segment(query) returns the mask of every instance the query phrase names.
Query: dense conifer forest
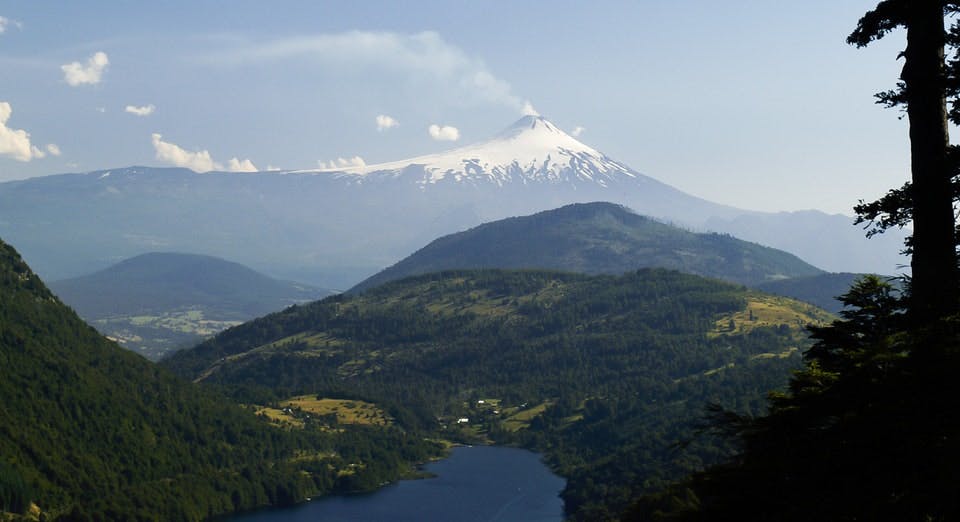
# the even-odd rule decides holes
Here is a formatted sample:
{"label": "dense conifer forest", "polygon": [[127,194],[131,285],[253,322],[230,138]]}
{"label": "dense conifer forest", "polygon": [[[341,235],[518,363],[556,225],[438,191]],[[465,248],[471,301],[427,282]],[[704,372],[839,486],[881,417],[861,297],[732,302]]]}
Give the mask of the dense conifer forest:
{"label": "dense conifer forest", "polygon": [[646,269],[622,276],[594,276],[538,271],[469,271],[432,274],[387,284],[357,296],[338,296],[305,306],[297,306],[229,330],[194,349],[174,355],[163,364],[185,377],[219,388],[241,401],[264,403],[303,393],[367,399],[385,407],[404,425],[456,440],[516,444],[543,451],[553,468],[571,479],[564,495],[570,515],[585,521],[616,514],[633,496],[720,458],[729,448],[715,439],[695,437],[698,419],[706,406],[715,402],[744,413],[762,412],[765,392],[783,385],[806,344],[805,324],[829,321],[827,313],[804,303],[754,292],[734,285],[660,269]]}
{"label": "dense conifer forest", "polygon": [[0,395],[4,402],[0,412],[0,509],[23,513],[34,502],[48,518],[75,520],[202,520],[214,515],[263,506],[288,504],[319,493],[368,489],[409,472],[411,464],[439,454],[439,447],[395,428],[374,429],[360,428],[285,430],[272,426],[227,398],[177,379],[167,371],[101,337],[51,294],[11,247],[0,242]]}

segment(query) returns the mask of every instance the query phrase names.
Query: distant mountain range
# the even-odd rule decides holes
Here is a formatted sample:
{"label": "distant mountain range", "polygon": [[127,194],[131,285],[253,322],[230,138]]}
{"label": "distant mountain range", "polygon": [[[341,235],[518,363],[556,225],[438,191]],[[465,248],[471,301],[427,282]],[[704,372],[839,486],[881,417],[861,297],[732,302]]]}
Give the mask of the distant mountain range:
{"label": "distant mountain range", "polygon": [[276,280],[242,265],[210,256],[176,253],[148,253],[124,261],[92,274],[50,283],[50,287],[61,299],[102,332],[129,348],[155,359],[176,348],[193,344],[230,326],[296,304],[314,300],[330,295],[331,291],[297,283]]}
{"label": "distant mountain range", "polygon": [[771,214],[738,209],[697,198],[643,174],[576,140],[542,117],[527,116],[488,141],[442,153],[368,167],[355,171],[293,171],[250,173],[195,173],[187,170],[134,167],[44,177],[0,184],[0,235],[17,244],[26,257],[47,279],[60,279],[99,270],[122,259],[157,250],[196,252],[234,260],[280,276],[332,288],[347,288],[405,256],[435,238],[505,217],[525,215],[577,202],[612,201],[639,213],[695,230],[722,232],[789,252],[829,271],[895,273],[903,236],[893,232],[868,241],[850,217],[812,211]]}
{"label": "distant mountain range", "polygon": [[391,280],[443,270],[489,268],[516,269],[550,269],[592,274],[620,274],[641,268],[660,267],[752,286],[778,280],[819,275],[824,272],[789,253],[719,234],[695,233],[639,215],[620,205],[599,202],[571,205],[522,217],[511,218],[484,224],[466,231],[439,238],[392,266],[358,284],[351,291],[361,291]]}

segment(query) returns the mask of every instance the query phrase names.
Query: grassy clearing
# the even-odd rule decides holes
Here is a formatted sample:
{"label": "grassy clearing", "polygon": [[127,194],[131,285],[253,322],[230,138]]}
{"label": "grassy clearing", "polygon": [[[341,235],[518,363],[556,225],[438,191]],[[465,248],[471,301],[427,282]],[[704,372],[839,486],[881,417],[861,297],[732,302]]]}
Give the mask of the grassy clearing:
{"label": "grassy clearing", "polygon": [[279,403],[277,407],[253,406],[256,414],[265,416],[271,423],[281,427],[303,429],[307,420],[311,418],[319,418],[334,415],[338,424],[344,424],[378,426],[392,426],[392,420],[386,412],[371,403],[355,400],[318,398],[314,395],[304,395],[290,398]]}
{"label": "grassy clearing", "polygon": [[287,412],[282,409],[262,406],[255,406],[254,409],[255,414],[264,416],[273,424],[277,426],[291,428],[303,429],[305,425],[304,421]]}
{"label": "grassy clearing", "polygon": [[755,355],[751,357],[751,360],[774,359],[778,358],[781,359],[785,359],[795,355],[800,351],[797,347],[791,347],[783,352],[777,353],[764,353]]}
{"label": "grassy clearing", "polygon": [[749,295],[745,308],[732,314],[724,314],[716,320],[714,330],[707,335],[714,337],[725,335],[739,335],[748,333],[757,328],[786,326],[799,334],[806,335],[804,328],[808,325],[825,325],[834,319],[833,315],[812,305],[783,297],[760,294]]}
{"label": "grassy clearing", "polygon": [[503,413],[509,413],[509,416],[504,419],[503,424],[505,429],[512,432],[522,429],[528,428],[532,419],[544,412],[551,403],[549,400],[545,402],[529,408],[523,409],[519,409],[514,412],[507,411]]}
{"label": "grassy clearing", "polygon": [[124,316],[110,317],[96,322],[113,327],[124,326],[138,328],[154,328],[198,335],[204,337],[213,335],[230,327],[238,325],[242,321],[232,321],[205,319],[203,311],[199,310],[185,310],[165,313],[160,315]]}
{"label": "grassy clearing", "polygon": [[298,410],[314,416],[335,415],[339,424],[351,424],[381,426],[388,426],[392,424],[392,420],[387,413],[372,403],[356,400],[318,398],[314,395],[305,395],[290,398],[280,403],[280,409],[286,408],[294,411]]}

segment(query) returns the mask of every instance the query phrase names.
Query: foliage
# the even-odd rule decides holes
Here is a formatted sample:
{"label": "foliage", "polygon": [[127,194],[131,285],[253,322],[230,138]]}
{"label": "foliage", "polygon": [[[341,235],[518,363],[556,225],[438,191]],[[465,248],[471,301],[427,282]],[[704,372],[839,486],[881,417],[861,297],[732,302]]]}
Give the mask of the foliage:
{"label": "foliage", "polygon": [[[410,464],[438,453],[434,446],[402,430],[286,431],[272,427],[252,413],[217,394],[182,381],[166,371],[102,338],[53,296],[10,246],[0,242],[0,396],[5,401],[0,411],[0,466],[8,466],[16,472],[0,470],[0,488],[19,499],[29,496],[51,516],[74,520],[199,520],[220,514],[262,506],[291,503],[321,492],[345,490],[396,478],[408,471]],[[348,480],[340,476],[341,470],[361,469]],[[378,462],[358,469],[369,458]],[[17,477],[21,477],[26,489],[20,487]]]}
{"label": "foliage", "polygon": [[[698,416],[706,404],[717,401],[743,412],[762,412],[764,391],[783,385],[791,369],[799,363],[795,348],[804,346],[802,323],[824,320],[827,314],[788,299],[756,295],[740,287],[666,270],[648,269],[617,277],[530,271],[453,271],[396,281],[355,296],[338,296],[288,310],[233,328],[192,350],[177,354],[163,363],[188,378],[219,386],[240,398],[257,389],[269,401],[306,393],[371,400],[404,425],[435,431],[447,439],[470,441],[490,440],[540,449],[552,467],[570,479],[563,495],[570,515],[586,521],[618,512],[633,496],[722,457],[730,446],[711,438],[694,439]],[[783,307],[785,313],[749,318],[746,306],[760,301]],[[718,318],[729,315],[754,324],[730,333],[717,325]],[[796,310],[805,310],[802,320],[778,323],[769,317],[798,317]],[[675,442],[688,439],[692,441],[680,449]]]}
{"label": "foliage", "polygon": [[5,512],[20,514],[25,514],[33,498],[33,493],[21,475],[16,469],[0,460],[0,513]]}
{"label": "foliage", "polygon": [[[912,255],[913,276],[902,298],[888,283],[875,277],[861,278],[842,299],[849,306],[830,327],[812,329],[816,342],[806,354],[806,367],[792,378],[788,392],[771,394],[769,415],[754,418],[719,409],[714,411],[714,427],[742,443],[742,451],[730,460],[638,502],[625,518],[640,520],[822,520],[935,521],[960,519],[960,504],[954,492],[960,466],[960,405],[957,374],[960,369],[960,302],[958,298],[955,208],[957,180],[957,151],[947,143],[947,118],[960,122],[960,61],[960,22],[944,31],[944,16],[960,13],[960,2],[884,0],[863,17],[848,42],[863,46],[899,27],[907,28],[905,64],[897,90],[877,95],[888,106],[904,105],[910,120],[912,181],[873,204],[860,204],[861,219],[876,220],[877,231],[913,222],[914,234],[907,246]],[[953,59],[944,64],[944,44],[952,47]],[[953,108],[945,108],[948,96]]]}
{"label": "foliage", "polygon": [[758,290],[778,295],[782,295],[810,303],[833,313],[839,313],[844,307],[843,303],[839,300],[839,296],[845,293],[856,280],[867,274],[841,273],[831,273],[820,275],[785,279],[763,283],[757,286]]}
{"label": "foliage", "polygon": [[[877,95],[879,102],[890,107],[903,107],[910,122],[911,180],[901,188],[893,190],[876,202],[857,206],[861,222],[869,220],[876,231],[913,222],[914,230],[906,246],[912,255],[911,317],[919,324],[944,318],[955,311],[960,294],[960,279],[957,268],[957,232],[954,218],[958,169],[958,152],[949,144],[948,121],[960,122],[960,23],[955,16],[960,10],[960,3],[942,0],[921,2],[906,0],[883,0],[860,20],[847,42],[862,47],[884,37],[895,28],[906,28],[907,44],[900,56],[905,59],[897,89]],[[950,27],[945,30],[945,17],[954,17]]]}
{"label": "foliage", "polygon": [[740,437],[744,450],[730,462],[694,476],[690,481],[639,502],[631,516],[638,520],[897,520],[956,520],[960,510],[954,491],[960,453],[955,441],[960,434],[956,373],[960,364],[955,321],[948,323],[950,330],[904,333],[903,302],[892,292],[889,284],[874,277],[860,280],[844,298],[851,308],[831,327],[815,329],[816,343],[807,354],[808,365],[792,379],[788,393],[772,394],[769,415],[753,418],[717,411],[714,426]]}

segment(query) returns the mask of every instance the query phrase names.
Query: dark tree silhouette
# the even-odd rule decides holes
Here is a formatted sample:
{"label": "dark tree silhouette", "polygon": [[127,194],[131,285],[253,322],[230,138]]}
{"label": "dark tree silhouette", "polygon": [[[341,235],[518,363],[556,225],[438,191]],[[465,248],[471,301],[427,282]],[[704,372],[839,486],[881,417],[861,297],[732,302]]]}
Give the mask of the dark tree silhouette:
{"label": "dark tree silhouette", "polygon": [[[816,344],[805,353],[806,367],[792,377],[788,391],[770,394],[769,414],[753,418],[714,408],[711,427],[740,442],[742,451],[723,465],[713,467],[666,491],[643,498],[625,518],[629,520],[711,520],[782,521],[830,520],[939,521],[960,519],[960,501],[954,492],[960,466],[960,322],[957,281],[957,239],[954,207],[957,191],[957,148],[949,146],[948,119],[960,123],[960,57],[960,26],[955,22],[945,31],[945,19],[960,14],[960,3],[937,0],[886,0],[864,15],[847,41],[862,47],[900,27],[907,30],[905,62],[897,89],[877,95],[882,104],[904,107],[910,123],[912,181],[874,203],[857,206],[861,219],[873,222],[875,232],[913,222],[914,232],[907,246],[912,255],[913,276],[903,300],[889,283],[873,276],[860,280],[841,299],[849,306],[831,326],[811,329]],[[949,61],[944,56],[946,47],[953,53]]]}
{"label": "dark tree silhouette", "polygon": [[904,27],[907,32],[907,47],[901,54],[904,62],[898,89],[878,95],[879,101],[889,106],[905,106],[910,125],[911,159],[911,183],[876,203],[857,207],[861,215],[872,219],[883,213],[887,221],[880,219],[880,226],[903,225],[912,218],[914,231],[910,242],[912,279],[910,311],[915,323],[921,324],[947,316],[956,311],[958,302],[958,280],[952,180],[956,167],[951,158],[948,131],[947,95],[954,95],[952,116],[957,118],[955,60],[947,67],[944,48],[949,43],[955,47],[959,40],[956,24],[947,33],[944,24],[944,15],[958,11],[957,2],[904,0],[885,0],[861,18],[856,29],[848,38],[848,43],[862,47],[883,37],[895,28]]}

